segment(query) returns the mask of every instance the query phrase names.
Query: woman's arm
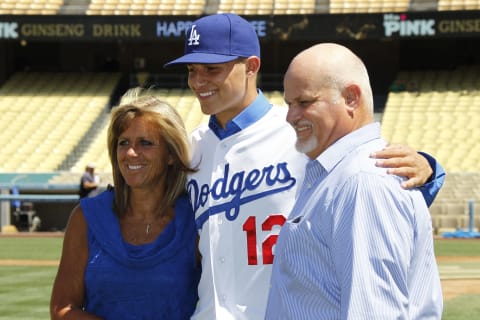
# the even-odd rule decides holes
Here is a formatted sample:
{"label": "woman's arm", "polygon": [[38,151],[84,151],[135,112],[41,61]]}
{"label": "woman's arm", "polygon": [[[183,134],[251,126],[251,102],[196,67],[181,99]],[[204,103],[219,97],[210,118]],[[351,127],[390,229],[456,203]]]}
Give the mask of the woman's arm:
{"label": "woman's arm", "polygon": [[83,310],[85,290],[84,280],[85,270],[88,258],[87,224],[80,206],[76,206],[71,213],[67,226],[64,237],[62,253],[58,270],[53,286],[50,304],[50,312],[52,320],[61,319],[74,319],[78,320],[97,319],[102,319],[84,311]]}

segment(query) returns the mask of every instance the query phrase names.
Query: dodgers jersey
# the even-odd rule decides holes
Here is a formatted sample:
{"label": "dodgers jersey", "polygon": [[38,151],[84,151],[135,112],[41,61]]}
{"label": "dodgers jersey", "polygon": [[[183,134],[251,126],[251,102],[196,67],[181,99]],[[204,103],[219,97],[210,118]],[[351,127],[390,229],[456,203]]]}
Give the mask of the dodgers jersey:
{"label": "dodgers jersey", "polygon": [[[200,237],[199,247],[202,257],[202,274],[198,290],[199,302],[192,319],[251,320],[264,318],[268,294],[275,245],[279,231],[293,205],[297,188],[302,179],[307,157],[295,150],[296,134],[286,120],[286,108],[273,106],[259,119],[245,128],[220,140],[208,126],[201,127],[192,133],[193,165],[198,165],[198,171],[190,176],[187,186],[193,208]],[[268,103],[261,93],[255,102]]]}

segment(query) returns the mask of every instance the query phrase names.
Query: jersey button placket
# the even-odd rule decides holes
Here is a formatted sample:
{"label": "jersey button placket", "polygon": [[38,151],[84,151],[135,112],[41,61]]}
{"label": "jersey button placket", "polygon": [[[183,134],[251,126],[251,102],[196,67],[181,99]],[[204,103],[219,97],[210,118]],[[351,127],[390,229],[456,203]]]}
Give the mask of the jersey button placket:
{"label": "jersey button placket", "polygon": [[[215,246],[215,254],[217,267],[214,268],[214,272],[218,272],[222,270],[227,270],[229,267],[230,260],[226,259],[229,253],[225,248],[231,248],[231,241],[230,237],[232,225],[225,216],[226,212],[220,212],[211,217],[210,219],[214,218],[214,224],[215,226],[213,234],[219,235],[218,239],[216,241],[223,244],[222,246]],[[227,293],[230,286],[230,280],[218,277],[215,284],[218,289],[218,298],[220,305],[225,306],[227,303]],[[227,164],[225,157],[230,147],[228,143],[224,142],[221,142],[215,151],[215,162],[219,166],[225,168]],[[213,185],[217,181],[224,178],[224,170],[220,170],[212,179],[210,185]],[[226,202],[226,199],[220,199],[215,201],[210,197],[210,206],[217,206]],[[220,229],[222,230],[221,235],[220,234]]]}

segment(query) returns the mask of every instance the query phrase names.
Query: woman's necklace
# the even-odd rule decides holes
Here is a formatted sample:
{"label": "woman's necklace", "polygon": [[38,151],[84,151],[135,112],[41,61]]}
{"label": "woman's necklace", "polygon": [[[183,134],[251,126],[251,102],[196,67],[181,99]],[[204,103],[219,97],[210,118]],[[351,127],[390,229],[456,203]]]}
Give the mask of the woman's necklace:
{"label": "woman's necklace", "polygon": [[148,235],[150,231],[150,227],[151,227],[150,223],[147,223],[145,233],[146,231],[146,235]]}
{"label": "woman's necklace", "polygon": [[171,215],[174,210],[168,209],[166,214],[162,214],[151,216],[147,219],[143,219],[138,217],[133,217],[129,214],[127,219],[123,221],[122,234],[126,235],[124,238],[128,242],[132,244],[137,244],[148,243],[152,237],[156,237],[163,229],[166,224],[172,219]]}

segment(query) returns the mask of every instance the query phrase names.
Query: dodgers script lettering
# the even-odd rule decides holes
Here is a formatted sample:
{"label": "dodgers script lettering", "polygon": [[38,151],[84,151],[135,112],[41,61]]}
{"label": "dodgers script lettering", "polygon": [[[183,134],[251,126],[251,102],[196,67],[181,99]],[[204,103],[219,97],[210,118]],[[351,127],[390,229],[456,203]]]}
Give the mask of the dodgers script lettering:
{"label": "dodgers script lettering", "polygon": [[[241,171],[230,174],[230,165],[226,164],[224,170],[224,175],[215,181],[210,186],[207,184],[199,186],[195,179],[190,180],[187,185],[187,189],[191,199],[194,211],[196,212],[201,208],[208,204],[209,197],[217,201],[224,199],[226,202],[207,208],[208,212],[204,212],[201,216],[205,214],[209,215],[218,214],[224,212],[227,219],[232,220],[236,220],[241,205],[272,194],[281,192],[291,188],[295,185],[296,179],[291,175],[286,162],[274,165],[267,166],[262,169],[254,169],[249,172]],[[204,217],[201,220],[208,218]]]}

